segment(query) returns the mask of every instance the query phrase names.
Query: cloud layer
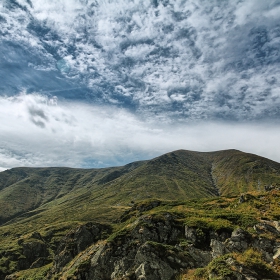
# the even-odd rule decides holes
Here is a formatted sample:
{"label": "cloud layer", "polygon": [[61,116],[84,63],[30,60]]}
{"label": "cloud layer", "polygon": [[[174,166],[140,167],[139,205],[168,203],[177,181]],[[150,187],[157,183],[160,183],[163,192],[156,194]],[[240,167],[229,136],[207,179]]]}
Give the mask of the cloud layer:
{"label": "cloud layer", "polygon": [[[21,77],[17,87],[11,80],[3,89],[13,88],[14,93],[24,86],[29,91],[43,91],[59,90],[57,94],[65,98],[78,99],[85,98],[99,104],[110,104],[128,108],[142,115],[169,120],[189,121],[198,120],[227,120],[244,121],[268,119],[279,119],[280,91],[279,68],[280,56],[280,32],[279,17],[280,5],[279,1],[260,1],[256,0],[240,1],[186,1],[182,0],[128,1],[61,0],[57,1],[31,0],[7,0],[0,4],[1,34],[4,39],[2,43],[2,53],[11,48],[15,52],[3,55],[5,64],[14,67],[12,71]],[[85,91],[70,91],[78,85]],[[21,61],[20,65],[15,65],[17,61]]]}
{"label": "cloud layer", "polygon": [[83,167],[101,167],[125,164],[131,161],[146,159],[177,149],[184,149],[205,151],[235,148],[254,153],[280,161],[280,155],[278,147],[280,134],[275,125],[261,124],[257,125],[216,123],[210,122],[204,123],[168,125],[155,121],[142,121],[126,110],[115,107],[94,107],[80,103],[66,102],[61,103],[55,98],[49,98],[43,95],[36,94],[30,95],[23,93],[17,96],[0,98],[0,170],[17,166],[60,166]]}

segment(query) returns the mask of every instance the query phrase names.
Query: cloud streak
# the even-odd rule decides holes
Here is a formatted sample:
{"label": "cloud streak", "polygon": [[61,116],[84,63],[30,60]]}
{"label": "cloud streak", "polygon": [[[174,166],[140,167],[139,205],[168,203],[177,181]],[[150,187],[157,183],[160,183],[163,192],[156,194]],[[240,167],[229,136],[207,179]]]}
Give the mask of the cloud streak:
{"label": "cloud streak", "polygon": [[0,116],[1,120],[0,129],[0,168],[3,169],[18,166],[61,166],[84,167],[100,167],[125,164],[131,161],[146,159],[177,149],[183,149],[205,151],[235,148],[254,153],[280,161],[280,153],[277,153],[280,134],[275,125],[261,124],[252,125],[242,124],[231,124],[210,122],[206,123],[168,125],[152,120],[144,121],[124,109],[103,107],[93,107],[85,104],[73,102],[58,102],[55,98],[51,99],[43,95],[35,94],[23,94],[13,97],[0,97]]}

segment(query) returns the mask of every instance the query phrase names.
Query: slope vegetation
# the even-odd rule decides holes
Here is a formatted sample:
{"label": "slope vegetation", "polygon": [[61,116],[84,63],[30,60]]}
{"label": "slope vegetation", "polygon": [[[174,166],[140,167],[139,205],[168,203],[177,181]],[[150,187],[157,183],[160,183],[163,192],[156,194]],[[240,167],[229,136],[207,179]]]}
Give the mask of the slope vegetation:
{"label": "slope vegetation", "polygon": [[[13,274],[10,279],[74,279],[84,277],[83,272],[92,274],[95,279],[110,279],[113,272],[115,279],[122,279],[116,273],[125,273],[124,268],[144,265],[138,272],[133,270],[127,279],[133,279],[147,269],[139,257],[149,258],[152,263],[150,251],[157,256],[164,254],[166,258],[158,259],[157,263],[163,264],[171,260],[176,260],[176,254],[180,255],[179,259],[184,265],[173,263],[168,273],[173,276],[186,268],[187,278],[193,269],[214,265],[215,254],[219,255],[215,245],[212,249],[213,253],[210,257],[210,238],[215,236],[217,242],[225,242],[224,237],[229,237],[238,226],[249,233],[248,246],[241,249],[257,248],[258,261],[266,251],[254,243],[255,234],[264,234],[271,242],[268,264],[275,255],[275,241],[278,237],[278,230],[254,232],[253,227],[263,220],[267,221],[262,227],[275,227],[273,223],[280,219],[279,205],[280,164],[265,158],[235,150],[229,150],[206,153],[178,150],[147,161],[134,162],[124,166],[99,169],[43,168],[15,168],[0,173],[0,280],[17,271],[26,271]],[[109,267],[106,276],[99,277],[91,266],[92,258],[96,259],[98,254],[108,256],[104,260],[104,268],[108,261],[120,258],[127,266]],[[134,252],[135,263],[126,262],[125,255],[111,255],[109,250],[117,250],[122,247],[123,252]],[[232,253],[231,257],[240,262],[244,261],[227,243],[223,243],[221,248],[226,252]],[[192,242],[199,251],[191,252],[187,242]],[[278,275],[276,270],[268,266],[271,275]],[[191,227],[190,232],[184,233],[184,226]],[[209,270],[202,270],[205,276]],[[248,250],[247,255],[255,255]],[[200,263],[197,257],[204,259]],[[247,192],[251,194],[240,195]]]}
{"label": "slope vegetation", "polygon": [[58,212],[68,209],[73,215],[72,210],[83,205],[91,208],[98,207],[105,207],[128,206],[132,203],[145,199],[154,198],[166,200],[183,200],[193,198],[203,198],[224,195],[236,195],[243,192],[256,190],[261,191],[267,186],[280,184],[280,164],[258,156],[233,150],[204,153],[179,150],[158,157],[152,160],[132,163],[121,167],[94,169],[48,168],[17,168],[5,171],[0,173],[0,223],[2,224],[14,218],[30,216],[38,212],[54,209]]}

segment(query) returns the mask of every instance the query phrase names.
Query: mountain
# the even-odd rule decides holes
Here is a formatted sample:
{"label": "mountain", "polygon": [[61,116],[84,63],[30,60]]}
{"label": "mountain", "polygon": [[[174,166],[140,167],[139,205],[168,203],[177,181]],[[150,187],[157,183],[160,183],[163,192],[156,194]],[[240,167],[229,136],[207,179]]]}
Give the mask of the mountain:
{"label": "mountain", "polygon": [[[0,279],[16,271],[26,270],[26,277],[20,272],[5,279],[84,279],[140,279],[148,270],[154,271],[154,266],[158,265],[158,278],[149,278],[146,274],[146,279],[173,279],[181,269],[186,270],[207,266],[214,259],[213,255],[222,256],[216,252],[218,244],[223,252],[236,252],[224,241],[232,236],[237,228],[242,228],[248,244],[239,250],[244,251],[251,248],[266,252],[258,243],[259,234],[265,234],[271,241],[269,252],[275,256],[279,231],[272,222],[280,218],[278,207],[280,179],[280,164],[265,158],[235,150],[230,150],[211,152],[198,152],[178,150],[150,160],[130,163],[124,166],[98,169],[46,168],[15,168],[0,173],[0,260]],[[116,253],[120,248],[125,252],[130,248],[136,264],[125,259],[125,255]],[[152,262],[153,255],[157,262],[149,268],[140,259],[147,258]],[[103,276],[101,272],[104,267],[99,262],[111,262]],[[130,277],[122,278],[119,274],[132,269]],[[180,255],[176,265],[168,263],[168,258],[176,260],[176,254]],[[198,250],[191,254],[188,241]],[[93,269],[93,259],[98,260],[97,265],[101,270]],[[258,233],[255,229],[259,222],[263,223]],[[132,268],[137,265],[142,267],[137,273]],[[207,254],[198,262],[197,257]],[[164,258],[158,259],[159,254],[164,254]],[[75,271],[71,278],[68,271]],[[167,270],[170,276],[163,277]],[[210,247],[211,239],[216,240]],[[119,257],[122,263],[116,264]],[[276,275],[272,268],[271,275]],[[177,244],[185,244],[182,248]],[[88,278],[82,273],[88,273]],[[243,262],[237,257],[236,261]]]}
{"label": "mountain", "polygon": [[78,202],[98,205],[106,200],[105,206],[129,206],[129,203],[151,198],[170,200],[211,197],[221,195],[235,195],[246,191],[263,190],[266,185],[278,185],[280,181],[280,164],[258,156],[241,152],[236,150],[230,150],[206,153],[179,150],[158,157],[148,161],[135,162],[124,166],[100,169],[43,168],[15,168],[0,173],[0,222],[4,223],[15,217],[26,214],[26,212],[33,210],[29,215],[33,213],[54,207],[65,210],[65,207],[72,208],[73,204]]}

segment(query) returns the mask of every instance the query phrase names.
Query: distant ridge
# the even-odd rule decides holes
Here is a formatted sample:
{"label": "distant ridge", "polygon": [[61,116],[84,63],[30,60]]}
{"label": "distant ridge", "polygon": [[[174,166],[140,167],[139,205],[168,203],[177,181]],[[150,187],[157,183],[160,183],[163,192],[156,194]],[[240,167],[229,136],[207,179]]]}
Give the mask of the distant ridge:
{"label": "distant ridge", "polygon": [[80,169],[55,167],[51,168],[27,168],[23,167],[10,169],[0,173],[0,223],[2,224],[29,211],[39,209],[43,212],[47,209],[61,209],[65,207],[73,208],[78,201],[83,204],[100,205],[128,205],[132,202],[148,199],[179,200],[220,196],[230,196],[249,191],[262,191],[266,185],[280,185],[280,163],[252,154],[246,153],[236,150],[228,150],[209,152],[198,152],[183,150],[177,150],[155,158],[151,160],[135,162],[119,167],[95,169]]}

